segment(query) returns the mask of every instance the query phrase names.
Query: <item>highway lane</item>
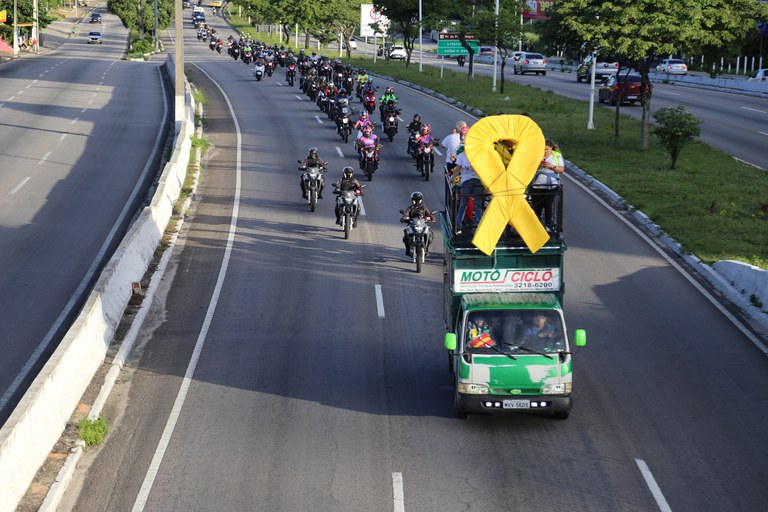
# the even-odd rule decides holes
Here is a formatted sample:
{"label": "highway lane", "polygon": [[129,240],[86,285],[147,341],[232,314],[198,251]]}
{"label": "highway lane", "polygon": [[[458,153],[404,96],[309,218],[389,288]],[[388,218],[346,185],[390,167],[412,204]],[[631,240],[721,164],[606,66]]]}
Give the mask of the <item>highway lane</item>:
{"label": "highway lane", "polygon": [[86,45],[83,33],[67,42],[52,53],[5,63],[0,69],[0,207],[0,343],[3,347],[0,368],[0,420],[5,421],[12,407],[62,335],[80,305],[80,300],[107,256],[119,241],[138,204],[143,200],[160,157],[167,109],[161,92],[162,82],[158,65],[121,61],[126,32],[114,16],[104,15],[104,44]]}
{"label": "highway lane", "polygon": [[[657,82],[653,86],[653,95],[651,103],[651,113],[666,107],[675,107],[681,104],[698,119],[702,120],[700,140],[738,158],[764,169],[768,169],[768,104],[766,98],[714,90],[700,89]],[[547,76],[533,75],[514,75],[511,66],[507,65],[505,69],[505,81],[539,88],[564,96],[589,102],[590,83],[576,83],[575,73],[548,71]],[[637,119],[641,117],[642,109],[639,103],[635,105],[623,104],[620,111]],[[493,68],[492,64],[476,63],[476,75],[492,76]],[[459,68],[453,60],[446,60],[445,69],[466,71],[467,67]],[[425,54],[424,59],[425,64],[439,66],[439,59]],[[595,91],[595,108],[615,108],[599,104],[597,97],[598,82]],[[584,118],[587,124],[587,104],[585,103]],[[500,74],[496,83],[500,88]],[[414,65],[419,65],[416,54]]]}
{"label": "highway lane", "polygon": [[[311,104],[274,78],[256,84],[245,66],[209,52],[187,34],[189,74],[210,98],[205,117],[213,145],[194,213],[175,258],[176,268],[141,347],[112,404],[116,415],[106,446],[83,460],[91,466],[67,500],[75,510],[127,510],[142,502],[145,510],[351,510],[521,510],[754,510],[766,501],[763,431],[768,373],[762,353],[646,241],[575,183],[567,183],[566,314],[571,328],[586,327],[591,341],[576,359],[576,407],[568,422],[527,416],[452,418],[451,386],[442,341],[442,260],[434,253],[421,276],[403,256],[398,212],[413,189],[423,189],[432,208],[440,208],[442,182],[420,183],[406,155],[403,135],[384,147],[381,170],[366,189],[365,216],[348,241],[334,224],[329,194],[313,214],[300,199],[295,161],[313,144],[330,163],[332,182],[343,164],[355,159]],[[442,134],[464,114],[420,94],[397,86],[405,119],[416,110]],[[192,377],[184,382],[191,354],[198,361]],[[178,389],[185,389],[185,402],[174,405]]]}

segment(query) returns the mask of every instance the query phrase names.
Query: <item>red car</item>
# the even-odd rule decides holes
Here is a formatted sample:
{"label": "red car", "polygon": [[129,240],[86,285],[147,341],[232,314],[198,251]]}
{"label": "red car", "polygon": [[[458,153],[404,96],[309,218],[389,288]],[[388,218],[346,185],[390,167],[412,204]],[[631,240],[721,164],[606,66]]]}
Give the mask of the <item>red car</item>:
{"label": "red car", "polygon": [[622,73],[606,77],[601,84],[598,93],[598,99],[600,103],[608,102],[611,105],[615,105],[619,100],[623,103],[628,102],[632,104],[640,101],[641,97],[641,75],[633,73],[628,74]]}

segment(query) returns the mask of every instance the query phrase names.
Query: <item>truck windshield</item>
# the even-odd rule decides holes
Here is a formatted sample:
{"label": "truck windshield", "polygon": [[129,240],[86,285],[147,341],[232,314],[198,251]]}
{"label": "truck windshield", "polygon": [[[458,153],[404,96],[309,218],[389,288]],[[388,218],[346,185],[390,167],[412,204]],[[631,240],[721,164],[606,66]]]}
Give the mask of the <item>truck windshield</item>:
{"label": "truck windshield", "polygon": [[512,354],[550,353],[566,350],[561,317],[557,311],[547,310],[519,310],[487,311],[469,311],[466,320],[463,341],[464,350],[476,353],[496,353],[500,352]]}

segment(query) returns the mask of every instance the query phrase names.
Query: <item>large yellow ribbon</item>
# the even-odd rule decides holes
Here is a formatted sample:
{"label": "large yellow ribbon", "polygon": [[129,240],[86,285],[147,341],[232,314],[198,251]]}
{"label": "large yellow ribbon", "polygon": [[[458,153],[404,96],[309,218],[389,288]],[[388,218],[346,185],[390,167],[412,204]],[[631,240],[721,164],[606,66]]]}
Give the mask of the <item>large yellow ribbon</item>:
{"label": "large yellow ribbon", "polygon": [[[536,123],[527,116],[515,115],[498,115],[484,118],[474,124],[466,135],[465,150],[469,160],[486,189],[490,190],[492,197],[473,238],[473,244],[484,253],[490,255],[507,226],[511,225],[520,235],[530,250],[535,253],[549,240],[549,236],[526,199],[525,190],[533,178],[543,157],[545,141],[542,131]],[[511,158],[506,167],[494,144],[501,140],[513,140],[516,144]]]}

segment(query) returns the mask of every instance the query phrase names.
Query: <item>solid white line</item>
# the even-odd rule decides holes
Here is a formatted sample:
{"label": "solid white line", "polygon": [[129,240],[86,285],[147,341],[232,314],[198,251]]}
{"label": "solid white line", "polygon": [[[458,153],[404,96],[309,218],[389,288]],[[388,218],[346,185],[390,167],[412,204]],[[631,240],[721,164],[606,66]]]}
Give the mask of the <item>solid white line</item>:
{"label": "solid white line", "polygon": [[[741,159],[737,157],[733,157],[733,159],[739,162],[743,163],[759,170],[766,170],[761,167],[748,161]],[[764,134],[764,135],[768,135],[768,134]]]}
{"label": "solid white line", "polygon": [[9,195],[15,195],[31,178],[32,177],[27,177],[22,180],[20,184],[10,191]]}
{"label": "solid white line", "polygon": [[336,146],[336,151],[340,158],[344,158],[344,155],[340,147]]}
{"label": "solid white line", "polygon": [[50,150],[43,155],[43,157],[38,161],[38,165],[40,165],[44,163],[51,154]]}
{"label": "solid white line", "polygon": [[375,285],[375,290],[377,305],[378,318],[385,318],[385,314],[384,307],[382,291],[381,285]]}
{"label": "solid white line", "polygon": [[673,92],[662,90],[660,90],[659,92],[670,95],[681,96],[681,95],[682,94]]}
{"label": "solid white line", "polygon": [[236,174],[235,193],[227,243],[215,287],[208,306],[203,324],[199,334],[182,383],[158,445],[133,507],[133,512],[140,512],[144,510],[148,498],[181,412],[215,312],[227,272],[236,234],[239,211],[241,188],[241,158],[242,136],[239,124],[232,105],[224,90],[208,73],[195,64],[216,86],[220,91],[228,105],[235,126],[237,143],[236,150]]}
{"label": "solid white line", "polygon": [[317,121],[319,124],[323,124],[323,122],[318,115],[316,115],[314,116]]}
{"label": "solid white line", "polygon": [[740,108],[755,112],[762,113],[768,113],[766,111],[748,107],[743,107],[743,106]]}
{"label": "solid white line", "polygon": [[393,490],[394,512],[405,512],[404,499],[403,484],[402,473],[398,472],[393,472],[392,475]]}
{"label": "solid white line", "polygon": [[651,492],[659,508],[663,512],[671,512],[671,509],[647,465],[642,459],[636,459],[636,462],[645,480],[646,484]]}

